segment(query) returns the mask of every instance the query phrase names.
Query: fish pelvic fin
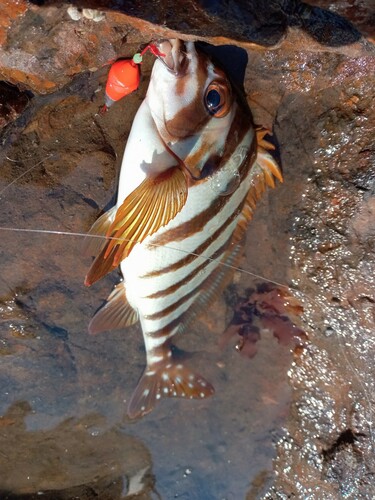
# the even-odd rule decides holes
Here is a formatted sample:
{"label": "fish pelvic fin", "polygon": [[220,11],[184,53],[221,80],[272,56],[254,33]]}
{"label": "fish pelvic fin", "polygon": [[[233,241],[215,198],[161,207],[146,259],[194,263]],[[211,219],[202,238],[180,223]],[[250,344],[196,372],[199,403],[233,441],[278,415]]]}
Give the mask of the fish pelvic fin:
{"label": "fish pelvic fin", "polygon": [[123,259],[127,257],[135,245],[141,242],[147,237],[153,234],[175,217],[182,209],[186,202],[188,191],[188,185],[186,175],[179,167],[173,167],[156,176],[148,177],[131,193],[127,196],[122,204],[117,210],[114,219],[107,230],[105,246],[93,263],[86,277],[85,284],[89,286],[117,267]]}
{"label": "fish pelvic fin", "polygon": [[126,296],[125,283],[121,282],[115,286],[108,298],[106,303],[98,310],[89,323],[88,330],[90,334],[96,334],[105,331],[125,328],[134,324],[138,321],[138,312],[131,307],[127,300]]}
{"label": "fish pelvic fin", "polygon": [[210,396],[214,394],[214,389],[212,385],[201,376],[193,372],[183,364],[174,361],[169,357],[166,362],[155,365],[148,366],[142,376],[134,392],[128,405],[127,414],[132,419],[142,417],[152,411],[157,401],[164,397],[179,397],[189,399],[202,399]]}

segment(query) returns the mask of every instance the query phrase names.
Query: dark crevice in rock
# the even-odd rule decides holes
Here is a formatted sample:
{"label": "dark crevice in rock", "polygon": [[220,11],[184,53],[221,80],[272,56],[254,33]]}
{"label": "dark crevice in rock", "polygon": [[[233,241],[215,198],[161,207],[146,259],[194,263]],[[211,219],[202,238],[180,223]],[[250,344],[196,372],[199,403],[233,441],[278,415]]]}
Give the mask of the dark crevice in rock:
{"label": "dark crevice in rock", "polygon": [[191,0],[189,8],[189,17],[186,16],[186,3],[179,4],[171,0],[160,0],[156,2],[135,2],[127,0],[114,1],[94,0],[77,0],[74,4],[78,7],[119,11],[155,23],[164,24],[166,27],[199,36],[205,35],[204,26],[208,24],[212,35],[229,37],[244,41],[253,42],[268,46],[278,43],[284,36],[288,27],[300,27],[321,44],[335,47],[353,43],[361,38],[360,32],[347,20],[335,13],[318,7],[313,7],[298,0],[273,0],[269,2],[265,2],[258,0],[219,1],[207,0]]}
{"label": "dark crevice in rock", "polygon": [[[344,449],[349,448],[355,448],[356,443],[359,437],[365,437],[364,433],[356,433],[351,430],[353,429],[347,429],[341,432],[341,433],[332,445],[326,450],[322,450],[322,454],[324,462],[328,463],[333,460],[338,452]],[[359,450],[357,450],[359,454]]]}
{"label": "dark crevice in rock", "polygon": [[0,84],[0,129],[12,122],[21,114],[28,105],[34,96],[32,92],[28,91],[21,91],[18,87],[3,81]]}

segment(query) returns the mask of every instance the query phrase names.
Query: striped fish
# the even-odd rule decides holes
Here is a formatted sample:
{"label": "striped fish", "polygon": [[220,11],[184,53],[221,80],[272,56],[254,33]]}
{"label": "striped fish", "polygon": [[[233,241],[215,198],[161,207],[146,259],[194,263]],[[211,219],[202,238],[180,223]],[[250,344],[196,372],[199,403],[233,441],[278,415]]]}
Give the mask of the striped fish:
{"label": "striped fish", "polygon": [[230,280],[229,267],[235,265],[240,252],[240,244],[256,203],[267,185],[274,187],[274,177],[282,181],[280,170],[268,150],[272,146],[263,139],[264,133],[256,131],[246,102],[232,86],[225,73],[191,42],[173,39],[158,41],[157,46],[161,53],[154,65],[147,94],[135,117],[122,162],[117,205],[97,220],[90,234],[106,236],[86,277],[85,285],[90,285],[120,265],[124,280],[115,287],[104,306],[94,316],[89,326],[90,333],[126,327],[140,320],[147,354],[147,366],[128,405],[129,418],[141,417],[151,411],[157,400],[165,397],[204,398],[214,393],[212,385],[179,361],[173,360],[171,338],[186,330],[191,321],[203,311]]}

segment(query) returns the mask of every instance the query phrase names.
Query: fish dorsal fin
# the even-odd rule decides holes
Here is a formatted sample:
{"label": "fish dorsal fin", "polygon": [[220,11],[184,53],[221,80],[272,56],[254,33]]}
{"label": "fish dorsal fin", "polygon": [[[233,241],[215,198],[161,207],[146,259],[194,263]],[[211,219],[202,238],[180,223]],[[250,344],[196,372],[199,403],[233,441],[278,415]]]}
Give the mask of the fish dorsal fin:
{"label": "fish dorsal fin", "polygon": [[256,134],[257,142],[258,146],[259,146],[266,150],[275,150],[275,146],[270,142],[263,138],[267,135],[272,135],[271,131],[267,129],[262,127],[258,127],[256,130]]}
{"label": "fish dorsal fin", "polygon": [[211,275],[202,286],[202,291],[184,319],[179,329],[180,333],[186,330],[214,301],[230,282],[233,274],[233,270],[239,263],[242,257],[242,245],[240,245],[245,235],[249,222],[251,219],[257,202],[265,190],[267,185],[271,187],[275,186],[273,175],[282,182],[283,178],[280,170],[277,164],[271,155],[262,147],[258,146],[256,161],[251,169],[254,169],[252,183],[230,242],[229,246],[221,260],[222,264]]}
{"label": "fish dorsal fin", "polygon": [[129,304],[126,298],[125,283],[123,281],[114,287],[114,288],[103,307],[100,308],[91,320],[88,329],[90,334],[96,334],[105,331],[125,328],[134,324],[138,321],[138,313]]}
{"label": "fish dorsal fin", "polygon": [[144,416],[151,411],[155,405],[156,401],[164,397],[179,397],[189,399],[203,399],[214,394],[214,389],[212,385],[201,376],[193,372],[183,364],[179,363],[169,357],[162,363],[158,367],[154,366],[147,367],[138,384],[132,396],[128,406],[128,416],[132,419]]}
{"label": "fish dorsal fin", "polygon": [[275,177],[281,182],[283,182],[282,174],[280,169],[273,157],[262,147],[258,145],[257,154],[256,159],[252,168],[252,182],[241,213],[238,223],[233,236],[233,243],[237,243],[241,241],[247,229],[249,221],[252,219],[253,213],[256,207],[256,204],[263,194],[267,186],[274,188],[275,186]]}
{"label": "fish dorsal fin", "polygon": [[116,205],[109,210],[100,216],[92,226],[84,240],[83,247],[83,251],[85,255],[91,256],[95,256],[99,254],[104,247],[106,243],[105,236],[109,229],[115,217],[116,209]]}
{"label": "fish dorsal fin", "polygon": [[186,203],[188,191],[187,179],[184,172],[178,167],[173,167],[155,177],[148,177],[131,193],[125,199],[117,211],[115,217],[106,234],[107,240],[101,253],[94,261],[86,277],[85,284],[89,286],[119,265],[121,261],[127,257],[135,245],[154,233],[160,228],[164,226],[178,214]]}

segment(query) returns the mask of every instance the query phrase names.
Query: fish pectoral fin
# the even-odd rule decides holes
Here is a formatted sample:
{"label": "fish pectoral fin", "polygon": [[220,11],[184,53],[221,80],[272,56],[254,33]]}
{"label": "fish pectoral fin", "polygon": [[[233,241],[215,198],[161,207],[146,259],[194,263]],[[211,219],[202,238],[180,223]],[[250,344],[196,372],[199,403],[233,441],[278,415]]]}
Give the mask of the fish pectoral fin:
{"label": "fish pectoral fin", "polygon": [[159,228],[164,226],[181,211],[186,202],[188,191],[188,186],[185,173],[178,167],[173,167],[154,177],[148,177],[131,193],[127,196],[122,204],[117,210],[113,221],[107,231],[105,244],[102,250],[93,263],[85,279],[85,285],[89,286],[100,279],[119,265],[121,261],[127,257],[135,245],[156,232]]}
{"label": "fish pectoral fin", "polygon": [[126,297],[125,284],[126,283],[122,282],[115,286],[108,298],[106,303],[99,309],[90,321],[88,329],[90,334],[96,334],[105,331],[125,328],[134,324],[138,321],[138,312],[133,309],[129,304]]}
{"label": "fish pectoral fin", "polygon": [[105,246],[107,241],[105,236],[109,229],[115,217],[116,209],[116,205],[109,210],[100,216],[92,226],[85,238],[83,244],[83,248],[82,248],[84,255],[91,256],[98,255]]}
{"label": "fish pectoral fin", "polygon": [[141,417],[152,411],[155,405],[156,401],[164,397],[180,397],[190,399],[202,399],[210,396],[215,393],[212,385],[199,375],[194,373],[187,367],[168,358],[163,364],[159,363],[157,369],[153,366],[147,367],[140,380],[130,400],[127,411],[129,418],[133,419]]}
{"label": "fish pectoral fin", "polygon": [[115,268],[127,256],[135,245],[154,233],[160,228],[164,226],[178,214],[186,203],[188,188],[185,173],[178,167],[173,167],[156,176],[146,178],[124,201],[118,209],[114,220],[107,233],[107,237],[111,238],[108,244],[104,258],[108,258],[113,250],[113,264]]}

